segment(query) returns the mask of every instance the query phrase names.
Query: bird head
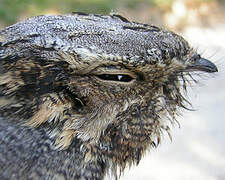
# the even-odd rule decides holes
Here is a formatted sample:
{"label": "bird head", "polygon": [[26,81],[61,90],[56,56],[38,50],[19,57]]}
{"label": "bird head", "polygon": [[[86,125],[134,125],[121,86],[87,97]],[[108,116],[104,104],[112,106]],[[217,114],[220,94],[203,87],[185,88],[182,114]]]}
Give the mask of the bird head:
{"label": "bird head", "polygon": [[[51,137],[55,137],[55,143],[57,148],[65,149],[69,147],[72,141],[77,138],[102,152],[115,157],[121,163],[130,157],[132,161],[139,161],[142,152],[150,145],[155,146],[159,140],[163,130],[169,132],[168,123],[175,121],[178,109],[186,107],[187,101],[182,92],[186,87],[188,79],[192,72],[201,71],[208,73],[216,72],[217,68],[214,64],[203,58],[180,36],[172,32],[155,26],[130,22],[121,16],[115,15],[110,16],[76,14],[60,16],[39,16],[11,26],[0,31],[0,58],[1,62],[0,73],[0,115],[27,126],[45,129]],[[115,149],[120,149],[120,154]]]}

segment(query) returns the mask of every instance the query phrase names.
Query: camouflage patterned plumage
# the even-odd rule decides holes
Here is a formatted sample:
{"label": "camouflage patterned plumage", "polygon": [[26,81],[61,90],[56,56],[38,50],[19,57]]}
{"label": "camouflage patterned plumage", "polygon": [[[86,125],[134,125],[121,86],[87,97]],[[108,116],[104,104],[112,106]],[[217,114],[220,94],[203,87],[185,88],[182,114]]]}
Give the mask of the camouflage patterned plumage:
{"label": "camouflage patterned plumage", "polygon": [[169,125],[176,121],[176,115],[181,108],[186,108],[187,102],[183,94],[192,71],[217,72],[216,66],[209,61],[203,58],[180,36],[167,30],[151,25],[130,22],[126,19],[118,15],[97,15],[76,13],[71,15],[51,16],[38,16],[8,27],[0,31],[0,169],[0,179],[103,179],[108,171],[117,177],[118,171],[123,171],[125,167],[139,163],[145,151],[157,146],[164,131],[170,135]]}

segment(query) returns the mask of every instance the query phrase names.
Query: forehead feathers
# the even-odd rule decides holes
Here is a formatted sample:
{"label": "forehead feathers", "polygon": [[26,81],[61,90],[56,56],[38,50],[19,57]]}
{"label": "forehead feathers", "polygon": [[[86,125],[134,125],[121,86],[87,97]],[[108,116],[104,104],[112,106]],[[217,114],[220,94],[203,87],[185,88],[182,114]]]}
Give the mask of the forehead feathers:
{"label": "forehead feathers", "polygon": [[190,49],[186,41],[181,37],[169,31],[161,29],[156,26],[131,22],[120,16],[116,15],[109,16],[97,15],[85,15],[73,14],[75,15],[53,16],[39,16],[17,24],[7,28],[0,33],[8,32],[7,33],[5,44],[15,42],[22,40],[20,47],[24,47],[23,49],[15,47],[13,54],[23,54],[27,51],[31,51],[27,44],[30,46],[67,52],[74,54],[83,60],[89,61],[95,61],[96,58],[104,61],[115,62],[121,61],[121,63],[133,66],[137,66],[145,64],[167,63],[174,57],[180,60],[182,56],[186,55],[190,50]]}

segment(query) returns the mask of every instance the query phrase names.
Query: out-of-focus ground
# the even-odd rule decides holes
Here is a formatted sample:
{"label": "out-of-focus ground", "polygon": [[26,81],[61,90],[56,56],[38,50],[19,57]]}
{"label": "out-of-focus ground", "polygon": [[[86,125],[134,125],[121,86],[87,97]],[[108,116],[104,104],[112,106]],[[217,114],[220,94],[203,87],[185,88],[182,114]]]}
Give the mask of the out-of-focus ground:
{"label": "out-of-focus ground", "polygon": [[[205,75],[201,72],[201,83],[190,87],[189,100],[193,103],[193,107],[197,111],[187,112],[177,120],[180,122],[181,128],[177,126],[173,127],[173,142],[165,135],[160,146],[148,153],[138,166],[126,171],[121,177],[121,180],[225,180],[225,12],[225,6],[223,0],[123,0],[117,0],[113,1],[107,0],[89,0],[85,1],[77,0],[54,1],[55,3],[51,5],[50,0],[44,1],[33,0],[34,3],[25,4],[32,1],[21,0],[26,10],[21,10],[19,1],[13,0],[0,0],[0,28],[31,16],[41,14],[58,14],[72,12],[71,7],[76,11],[82,11],[98,13],[108,13],[112,10],[132,20],[164,26],[184,36],[197,51],[217,65],[219,72],[214,75]],[[15,4],[15,8],[10,7]]]}

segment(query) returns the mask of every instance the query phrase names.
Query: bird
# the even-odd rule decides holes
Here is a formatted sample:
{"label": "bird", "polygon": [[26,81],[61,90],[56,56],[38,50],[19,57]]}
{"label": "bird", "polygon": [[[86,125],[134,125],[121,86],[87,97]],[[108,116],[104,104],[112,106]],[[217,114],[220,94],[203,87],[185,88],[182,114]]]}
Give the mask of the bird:
{"label": "bird", "polygon": [[67,15],[44,15],[33,17],[4,28],[0,32],[0,179],[5,180],[33,179],[44,180],[72,179],[101,180],[111,173],[111,179],[118,179],[126,167],[138,165],[146,152],[158,146],[164,133],[171,136],[171,124],[176,123],[177,116],[184,109],[188,109],[190,104],[186,97],[187,86],[193,82],[195,72],[213,73],[218,72],[216,65],[204,58],[181,36],[167,29],[150,24],[133,22],[122,16],[117,14],[104,15],[75,12]]}

